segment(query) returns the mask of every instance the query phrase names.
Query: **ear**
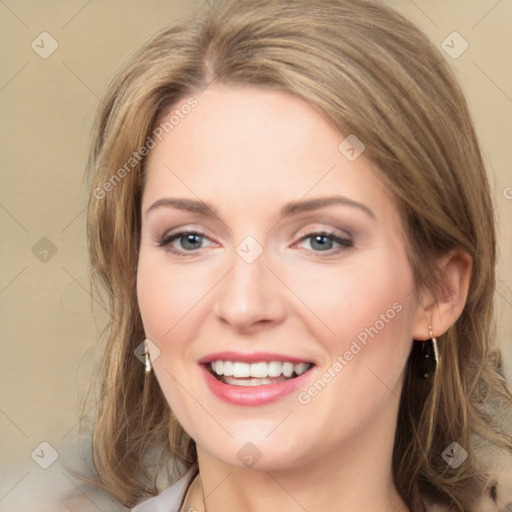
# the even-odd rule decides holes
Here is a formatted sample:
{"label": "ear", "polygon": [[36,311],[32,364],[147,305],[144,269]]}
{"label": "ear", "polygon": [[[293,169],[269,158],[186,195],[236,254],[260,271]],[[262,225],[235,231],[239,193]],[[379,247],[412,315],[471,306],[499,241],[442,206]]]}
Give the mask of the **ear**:
{"label": "ear", "polygon": [[439,270],[440,280],[434,293],[428,291],[423,294],[421,302],[418,306],[414,320],[413,333],[413,338],[417,340],[426,340],[430,338],[429,327],[431,325],[434,336],[439,336],[448,330],[456,321],[462,312],[466,302],[473,265],[472,259],[467,253],[457,250],[453,250],[438,259],[437,265]]}

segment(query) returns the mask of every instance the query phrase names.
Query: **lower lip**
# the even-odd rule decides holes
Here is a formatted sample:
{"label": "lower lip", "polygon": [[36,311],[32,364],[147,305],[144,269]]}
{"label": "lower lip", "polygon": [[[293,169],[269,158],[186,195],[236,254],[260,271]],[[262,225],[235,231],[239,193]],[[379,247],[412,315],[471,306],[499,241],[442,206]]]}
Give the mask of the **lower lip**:
{"label": "lower lip", "polygon": [[204,365],[200,365],[203,376],[210,391],[219,399],[234,405],[253,406],[258,406],[267,404],[276,401],[289,394],[295,391],[306,383],[312,377],[314,366],[299,376],[288,380],[271,384],[256,386],[240,386],[227,384],[216,379],[207,369]]}

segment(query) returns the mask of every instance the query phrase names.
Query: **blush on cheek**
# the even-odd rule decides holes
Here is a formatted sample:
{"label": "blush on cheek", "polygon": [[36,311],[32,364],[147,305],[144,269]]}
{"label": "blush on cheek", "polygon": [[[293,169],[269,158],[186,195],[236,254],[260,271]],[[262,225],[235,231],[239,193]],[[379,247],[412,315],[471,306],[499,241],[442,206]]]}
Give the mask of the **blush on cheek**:
{"label": "blush on cheek", "polygon": [[198,281],[175,269],[170,269],[168,265],[164,268],[146,259],[142,255],[139,265],[137,280],[137,288],[138,302],[146,337],[150,339],[159,347],[161,353],[160,364],[163,360],[170,361],[171,349],[173,356],[183,357],[176,352],[176,348],[180,343],[185,344],[192,338],[197,329],[198,322],[192,319],[201,311],[202,303],[201,299],[206,294],[196,286],[190,286],[190,282],[194,283]]}
{"label": "blush on cheek", "polygon": [[168,317],[171,310],[167,301],[172,300],[173,294],[169,293],[170,289],[166,280],[166,272],[151,254],[147,254],[151,251],[146,248],[142,248],[139,259],[137,278],[137,291],[139,306],[144,324],[149,329],[153,330]]}
{"label": "blush on cheek", "polygon": [[146,337],[150,339],[159,345],[163,339],[166,331],[170,329],[172,325],[172,319],[168,312],[173,310],[169,308],[170,305],[166,303],[161,284],[158,278],[158,271],[152,270],[150,265],[146,264],[144,259],[140,259],[137,277],[137,295],[139,307],[145,331]]}
{"label": "blush on cheek", "polygon": [[345,360],[349,360],[352,366],[363,366],[373,371],[392,387],[396,384],[396,379],[402,371],[410,349],[412,341],[409,334],[411,330],[414,317],[414,308],[410,307],[411,296],[402,292],[398,293],[398,285],[390,279],[381,277],[381,282],[374,278],[375,292],[368,295],[354,294],[351,301],[345,301],[346,310],[339,312],[336,327],[340,332],[339,354],[343,356]]}

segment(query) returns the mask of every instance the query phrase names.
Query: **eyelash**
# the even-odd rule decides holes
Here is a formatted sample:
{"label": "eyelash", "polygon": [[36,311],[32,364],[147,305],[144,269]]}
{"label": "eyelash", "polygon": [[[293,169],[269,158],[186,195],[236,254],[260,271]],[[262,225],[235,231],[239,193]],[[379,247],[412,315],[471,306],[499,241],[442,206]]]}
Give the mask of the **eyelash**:
{"label": "eyelash", "polygon": [[[311,249],[309,250],[317,256],[323,257],[322,252],[330,256],[337,252],[351,248],[354,244],[350,238],[346,238],[339,236],[332,232],[322,231],[317,232],[312,232],[300,238],[298,242],[302,242],[308,239],[312,239],[316,237],[323,237],[340,245],[337,249],[330,249],[326,251],[315,251]],[[158,247],[163,247],[172,254],[185,257],[189,255],[193,255],[196,251],[194,250],[188,251],[178,250],[172,247],[172,242],[190,235],[195,235],[204,238],[209,238],[204,234],[197,231],[182,231],[170,235],[164,236],[158,243]]]}

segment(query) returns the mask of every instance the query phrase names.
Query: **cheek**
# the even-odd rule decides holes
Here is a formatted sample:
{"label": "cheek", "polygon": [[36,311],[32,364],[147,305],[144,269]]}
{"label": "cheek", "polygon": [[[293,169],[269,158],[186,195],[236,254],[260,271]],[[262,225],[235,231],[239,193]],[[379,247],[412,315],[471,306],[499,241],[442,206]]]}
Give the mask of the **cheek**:
{"label": "cheek", "polygon": [[[149,259],[141,252],[139,259],[137,278],[137,291],[138,303],[145,331],[146,336],[154,341],[161,338],[166,329],[165,324],[170,319],[167,313],[173,309],[169,309],[173,306],[165,300],[166,294],[162,291],[166,289],[166,285],[162,280],[161,274],[155,266],[150,264]],[[166,328],[169,329],[169,324]]]}
{"label": "cheek", "polygon": [[372,392],[377,396],[387,396],[388,390],[397,389],[412,344],[412,331],[416,305],[413,277],[405,255],[396,250],[385,254],[371,266],[353,272],[347,279],[347,290],[349,297],[344,303],[346,309],[337,317],[341,319],[336,326],[342,334],[345,359],[351,360],[347,375],[356,381],[363,376],[365,384],[361,388]]}
{"label": "cheek", "polygon": [[137,275],[137,290],[138,302],[146,337],[156,344],[160,352],[158,358],[153,361],[153,370],[163,392],[175,412],[181,418],[188,416],[186,396],[182,396],[179,384],[191,376],[186,374],[191,370],[181,363],[192,358],[189,341],[198,322],[190,322],[195,310],[194,306],[198,304],[208,291],[199,288],[199,283],[207,284],[198,275],[185,269],[181,271],[175,267],[170,267],[164,255],[154,253],[148,250],[141,250]]}
{"label": "cheek", "polygon": [[142,250],[140,254],[137,277],[137,291],[139,307],[147,337],[153,336],[156,340],[165,340],[178,323],[182,324],[189,312],[206,296],[211,286],[208,277],[195,268],[193,272],[186,266],[179,267],[175,265],[171,270],[164,254],[155,254]]}
{"label": "cheek", "polygon": [[310,325],[318,337],[341,348],[340,344],[358,337],[363,340],[370,336],[367,331],[376,332],[371,328],[376,326],[378,331],[403,330],[405,320],[409,321],[410,312],[404,313],[409,307],[414,296],[411,292],[414,288],[413,278],[407,262],[398,251],[391,251],[355,258],[337,267],[329,266],[311,268],[287,269],[284,280],[294,283],[294,292],[313,315],[309,314],[311,319]]}

